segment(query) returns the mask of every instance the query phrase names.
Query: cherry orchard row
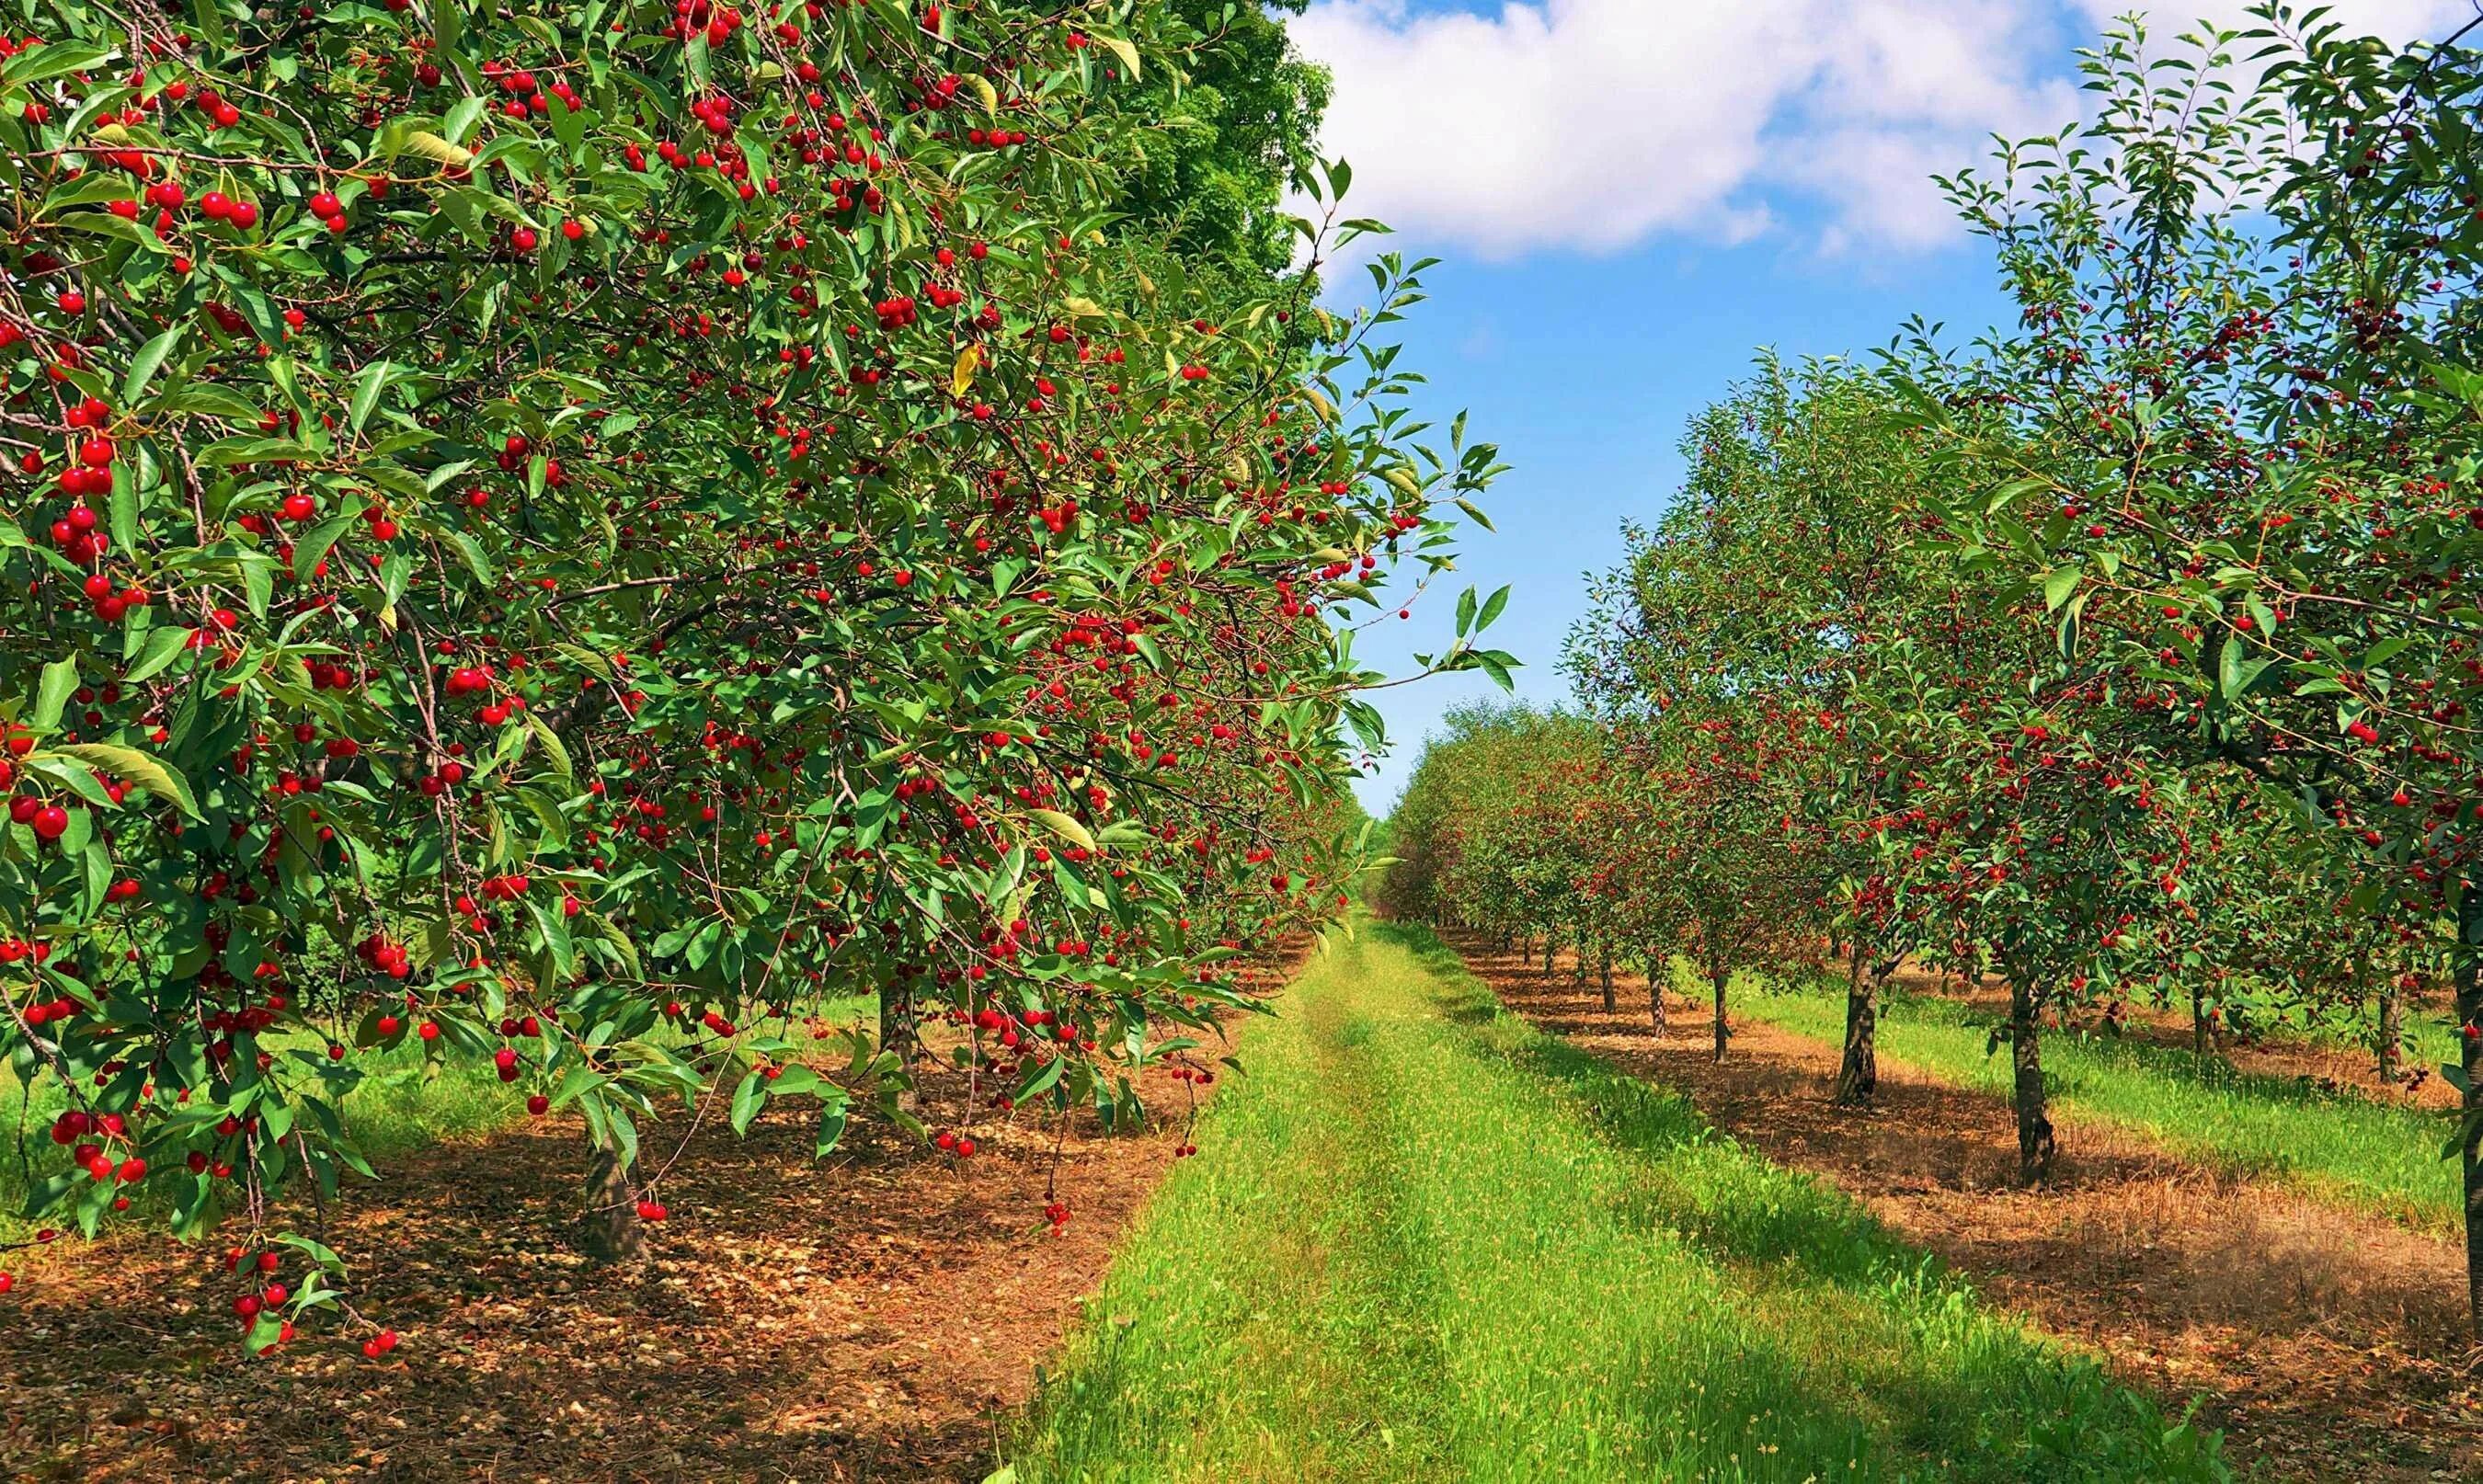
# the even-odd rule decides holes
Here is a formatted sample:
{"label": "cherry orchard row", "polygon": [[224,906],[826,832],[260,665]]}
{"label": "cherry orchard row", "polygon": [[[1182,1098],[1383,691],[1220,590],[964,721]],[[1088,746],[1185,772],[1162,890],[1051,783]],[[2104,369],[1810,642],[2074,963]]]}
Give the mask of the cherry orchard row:
{"label": "cherry orchard row", "polygon": [[[1431,451],[1397,405],[1411,379],[1370,335],[1418,298],[1417,265],[1379,258],[1375,309],[1346,323],[1312,305],[1313,275],[1212,297],[1113,218],[1114,173],[1168,94],[1133,86],[1212,42],[1158,2],[800,0],[158,8],[39,0],[0,64],[0,178],[8,204],[0,405],[0,1045],[18,1078],[67,1090],[34,1205],[92,1230],[151,1190],[192,1234],[238,1214],[231,1250],[268,1268],[275,1194],[361,1166],[338,1117],[366,1049],[404,1046],[584,1115],[601,1246],[626,1251],[672,1155],[639,1146],[660,1100],[745,1126],[769,1100],[805,1099],[827,1152],[856,1108],[922,1128],[906,1096],[925,1018],[948,1020],[987,1099],[1011,1108],[1135,1114],[1129,1070],[1192,1050],[1237,992],[1224,961],[1334,909],[1357,846],[1339,789],[1377,732],[1350,626],[1408,602],[1450,563],[1449,507],[1497,472],[1488,445]],[[255,1348],[332,1297],[333,1272],[239,1296]],[[823,1047],[802,1028],[807,1005],[876,994],[880,1030]],[[1314,258],[1376,225],[1341,219],[1342,165],[1308,182],[1325,215],[1298,225]],[[1462,641],[1435,669],[1504,661]]]}
{"label": "cherry orchard row", "polygon": [[2117,31],[2085,64],[2098,108],[2092,127],[2004,148],[1993,171],[1946,182],[1969,223],[1992,242],[2019,321],[1957,356],[1910,327],[1877,368],[1772,366],[1691,428],[1686,491],[1608,580],[1567,652],[1581,714],[1473,718],[1430,754],[1408,795],[1391,888],[1402,906],[1512,933],[1575,937],[1593,957],[1691,957],[1722,994],[1731,970],[1838,949],[1851,990],[1842,1097],[1869,1097],[1877,984],[1903,959],[2005,975],[2023,1175],[2040,1180],[2052,1161],[2040,1033],[2047,1013],[2178,995],[2199,1021],[2374,1018],[2392,1056],[2395,991],[2406,976],[2455,978],[2467,1114],[2448,1151],[2466,1160],[2472,1300],[2483,1317],[2483,617],[2469,575],[2483,556],[2483,143],[2472,126],[2483,64],[2468,33],[2401,54],[2270,7],[2252,31],[2188,38],[2160,53],[2141,29]]}

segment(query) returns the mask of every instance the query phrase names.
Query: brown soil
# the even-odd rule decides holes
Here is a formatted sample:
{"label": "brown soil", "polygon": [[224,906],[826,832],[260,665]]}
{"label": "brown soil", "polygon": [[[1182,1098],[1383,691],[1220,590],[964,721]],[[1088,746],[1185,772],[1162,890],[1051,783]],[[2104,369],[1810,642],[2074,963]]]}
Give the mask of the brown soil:
{"label": "brown soil", "polygon": [[1075,1211],[1064,1235],[1051,1236],[1042,1216],[1054,1158],[1049,1131],[1028,1125],[976,1130],[983,1147],[965,1163],[856,1126],[847,1150],[814,1164],[806,1119],[764,1117],[746,1142],[718,1127],[699,1131],[662,1187],[671,1219],[651,1231],[650,1260],[638,1271],[595,1268],[574,1254],[566,1229],[580,1206],[581,1135],[556,1121],[434,1153],[363,1188],[329,1225],[329,1239],[349,1260],[356,1307],[405,1336],[386,1362],[363,1359],[360,1333],[306,1334],[273,1359],[244,1362],[227,1307],[237,1286],[208,1252],[133,1237],[48,1252],[0,1310],[0,1477],[49,1480],[971,1480],[990,1472],[1001,1414],[1030,1394],[1034,1362],[1054,1347],[1107,1264],[1115,1238],[1172,1162],[1186,1092],[1158,1071],[1140,1088],[1166,1126],[1116,1138],[1081,1121],[1061,1148],[1057,1188]]}
{"label": "brown soil", "polygon": [[1863,1113],[1831,1105],[1838,1048],[1757,1020],[1736,1020],[1726,1063],[1712,1062],[1708,1006],[1673,998],[1671,1034],[1653,1035],[1642,980],[1630,979],[1615,1016],[1566,968],[1549,977],[1476,935],[1451,935],[1473,967],[1513,1010],[1627,1070],[1684,1092],[1713,1123],[1776,1160],[1830,1179],[1896,1231],[1972,1277],[1992,1300],[2101,1355],[2118,1373],[2179,1410],[2197,1397],[2202,1420],[2226,1431],[2230,1458],[2278,1478],[2397,1481],[2483,1478],[2483,1361],[2464,1339],[2462,1256],[2453,1245],[2281,1188],[2205,1170],[2121,1131],[2065,1120],[2056,1183],[2041,1192],[2015,1188],[2015,1123],[2003,1100],[1953,1087],[1882,1054],[1879,1106]]}

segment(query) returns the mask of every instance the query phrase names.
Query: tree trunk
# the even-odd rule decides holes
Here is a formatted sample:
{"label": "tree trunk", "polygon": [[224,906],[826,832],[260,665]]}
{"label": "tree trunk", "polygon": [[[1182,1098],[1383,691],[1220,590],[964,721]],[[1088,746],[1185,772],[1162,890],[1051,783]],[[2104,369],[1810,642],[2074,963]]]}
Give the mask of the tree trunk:
{"label": "tree trunk", "polygon": [[2046,1115],[2046,1088],[2040,1058],[2040,1031],[2037,1019],[2039,996],[2024,975],[2011,973],[2011,1037],[2014,1071],[2014,1102],[2018,1133],[2021,1182],[2032,1185],[2045,1181],[2051,1171],[2056,1151],[2053,1128]]}
{"label": "tree trunk", "polygon": [[2470,1029],[2483,1022],[2483,881],[2466,881],[2458,908],[2459,936],[2452,961],[2463,1075],[2461,1153],[2466,1206],[2467,1261],[2470,1323],[2477,1338],[2483,1338],[2483,1041]]}
{"label": "tree trunk", "polygon": [[2191,991],[2194,1038],[2194,1055],[2203,1061],[2215,1047],[2214,1036],[2205,1002],[2203,985],[2194,984]]}
{"label": "tree trunk", "polygon": [[1714,1005],[1714,1035],[1713,1057],[1720,1064],[1724,1060],[1729,1034],[1726,1010],[1726,989],[1730,970],[1722,965],[1713,965],[1710,969]]}
{"label": "tree trunk", "polygon": [[[881,1050],[895,1053],[899,1059],[899,1070],[909,1073],[921,1049],[918,1022],[911,993],[897,982],[882,984],[878,995],[878,1025]],[[910,1111],[918,1105],[917,1095],[910,1087],[898,1093],[898,1105]]]}
{"label": "tree trunk", "polygon": [[1598,945],[1598,966],[1603,1007],[1607,1015],[1617,1012],[1617,1003],[1612,951],[1608,941]]}
{"label": "tree trunk", "polygon": [[1875,1098],[1877,1081],[1876,1050],[1877,993],[1886,971],[1874,965],[1867,968],[1863,946],[1857,942],[1853,948],[1849,970],[1849,992],[1844,1047],[1834,1100],[1838,1105],[1852,1107],[1866,1105]]}
{"label": "tree trunk", "polygon": [[586,1209],[581,1243],[589,1258],[606,1264],[633,1263],[644,1257],[644,1226],[637,1212],[632,1167],[624,1164],[617,1150],[601,1143],[591,1147],[584,1189]]}
{"label": "tree trunk", "polygon": [[1548,977],[1556,972],[1556,961],[1559,941],[1557,927],[1547,928],[1545,937],[1542,971]]}
{"label": "tree trunk", "polygon": [[1660,1038],[1669,1033],[1665,994],[1669,976],[1663,972],[1657,959],[1651,956],[1646,962],[1645,972],[1653,1032]]}
{"label": "tree trunk", "polygon": [[2378,1002],[2376,1050],[2378,1076],[2384,1086],[2395,1086],[2402,1076],[2403,1049],[2403,1011],[2395,975],[2384,972],[2381,977]]}

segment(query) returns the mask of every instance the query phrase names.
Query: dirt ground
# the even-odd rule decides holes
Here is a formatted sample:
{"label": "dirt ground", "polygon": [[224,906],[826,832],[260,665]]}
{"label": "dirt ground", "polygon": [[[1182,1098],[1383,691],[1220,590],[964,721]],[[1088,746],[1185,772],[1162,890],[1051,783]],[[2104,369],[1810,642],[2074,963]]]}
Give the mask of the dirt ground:
{"label": "dirt ground", "polygon": [[2203,1421],[2227,1432],[2229,1457],[2276,1478],[2364,1481],[2483,1479],[2483,1361],[2464,1339],[2462,1254],[2450,1243],[2317,1203],[2288,1189],[2209,1172],[2114,1130],[2064,1120],[2057,1183],[2041,1193],[2015,1188],[2015,1126],[2003,1100],[1952,1087],[1882,1055],[1879,1107],[1863,1113],[1831,1105],[1837,1048],[1756,1020],[1737,1020],[1726,1064],[1712,1062],[1706,1006],[1674,998],[1671,1034],[1654,1036],[1642,980],[1625,979],[1618,1015],[1603,1012],[1599,991],[1523,964],[1478,935],[1451,935],[1469,962],[1513,1010],[1623,1068],[1686,1093],[1714,1124],[1775,1159],[1833,1180],[1899,1232],[1972,1277],[1990,1299],[2103,1356],[2119,1375],[2152,1391],[2176,1414],[2197,1397]]}
{"label": "dirt ground", "polygon": [[405,1337],[384,1363],[362,1357],[360,1335],[306,1335],[273,1360],[243,1361],[219,1254],[134,1236],[64,1246],[16,1264],[20,1285],[0,1312],[0,1477],[39,1480],[970,1480],[992,1471],[994,1438],[1102,1275],[1117,1237],[1172,1162],[1185,1091],[1158,1071],[1140,1088],[1167,1126],[1116,1138],[1082,1121],[1060,1151],[1059,1189],[1074,1216],[1058,1237],[1042,1221],[1054,1153],[1046,1129],[983,1129],[975,1157],[961,1163],[862,1128],[845,1151],[814,1164],[808,1120],[764,1117],[746,1142],[720,1128],[699,1132],[662,1187],[671,1218],[652,1229],[651,1260],[637,1271],[594,1268],[573,1251],[567,1229],[580,1203],[581,1135],[556,1120],[432,1153],[352,1195],[327,1238],[349,1260],[357,1306]]}

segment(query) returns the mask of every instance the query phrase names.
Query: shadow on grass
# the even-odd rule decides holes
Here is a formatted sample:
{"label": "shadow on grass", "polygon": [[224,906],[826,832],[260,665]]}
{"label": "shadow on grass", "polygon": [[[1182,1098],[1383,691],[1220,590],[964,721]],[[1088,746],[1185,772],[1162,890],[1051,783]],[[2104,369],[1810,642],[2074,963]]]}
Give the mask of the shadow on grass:
{"label": "shadow on grass", "polygon": [[[2032,1479],[2215,1478],[2224,1475],[2220,1435],[2183,1423],[2170,1426],[2149,1401],[2114,1382],[2093,1362],[2030,1338],[1984,1309],[1975,1290],[1934,1257],[1905,1242],[1840,1192],[1812,1177],[1777,1167],[1717,1130],[1682,1094],[1658,1089],[1507,1010],[1455,949],[1423,927],[1379,922],[1371,931],[1414,956],[1442,988],[1435,999],[1447,1020],[1475,1032],[1465,1040],[1472,1055],[1496,1057],[1543,1083],[1614,1147],[1640,1156],[1643,1179],[1625,1200],[1621,1216],[1646,1232],[1676,1232],[1809,1323],[1856,1322],[1882,1333],[1891,1352],[1909,1340],[1946,1353],[1937,1372],[1891,1366],[1867,1383],[1905,1446],[1931,1456],[1976,1461],[1976,1475],[2002,1458]],[[1774,1386],[1799,1386],[1789,1373]]]}

